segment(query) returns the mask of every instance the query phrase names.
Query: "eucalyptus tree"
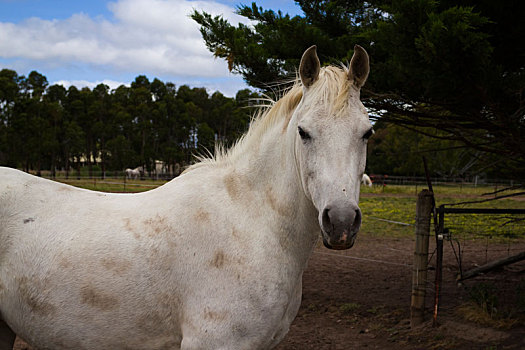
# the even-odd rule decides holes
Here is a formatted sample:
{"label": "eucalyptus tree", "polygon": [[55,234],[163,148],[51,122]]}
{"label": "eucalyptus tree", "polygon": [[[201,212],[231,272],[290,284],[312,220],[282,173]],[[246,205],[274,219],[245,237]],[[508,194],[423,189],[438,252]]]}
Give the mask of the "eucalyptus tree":
{"label": "eucalyptus tree", "polygon": [[98,84],[92,91],[92,98],[90,106],[88,108],[88,114],[89,118],[92,122],[92,129],[95,136],[94,147],[93,151],[96,157],[100,157],[100,164],[103,178],[105,176],[109,153],[107,146],[107,142],[116,132],[116,128],[114,124],[114,119],[111,113],[111,101],[112,97],[110,93],[110,87],[104,84]]}
{"label": "eucalyptus tree", "polygon": [[57,159],[60,158],[61,149],[61,145],[64,135],[64,118],[65,112],[64,107],[67,97],[67,90],[61,85],[52,85],[47,88],[42,102],[44,105],[47,121],[42,146],[42,152],[50,158],[50,167],[52,177],[55,177],[57,166],[58,168]]}
{"label": "eucalyptus tree", "polygon": [[21,78],[18,76],[17,72],[9,69],[2,69],[0,72],[0,161],[4,164],[12,166],[17,166],[17,161],[16,152],[17,148],[16,141],[16,137],[13,133],[13,122],[15,106],[19,98],[19,82]]}

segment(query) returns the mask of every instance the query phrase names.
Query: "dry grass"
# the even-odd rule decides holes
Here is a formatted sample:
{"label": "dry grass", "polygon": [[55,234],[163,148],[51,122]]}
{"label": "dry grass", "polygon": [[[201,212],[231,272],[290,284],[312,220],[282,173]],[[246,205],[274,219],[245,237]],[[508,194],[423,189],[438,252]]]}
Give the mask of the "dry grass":
{"label": "dry grass", "polygon": [[466,320],[478,324],[498,329],[510,329],[513,327],[522,324],[519,318],[504,317],[497,312],[497,310],[493,310],[490,312],[474,302],[469,302],[458,307],[456,311]]}

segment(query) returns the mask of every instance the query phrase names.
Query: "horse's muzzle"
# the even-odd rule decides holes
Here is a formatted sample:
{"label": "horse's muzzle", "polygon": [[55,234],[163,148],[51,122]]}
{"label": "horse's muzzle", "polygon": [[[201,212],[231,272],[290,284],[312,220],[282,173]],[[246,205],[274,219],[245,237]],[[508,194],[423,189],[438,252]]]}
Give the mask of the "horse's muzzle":
{"label": "horse's muzzle", "polygon": [[328,248],[338,250],[349,249],[354,245],[356,237],[361,225],[361,210],[356,206],[352,205],[341,209],[340,208],[327,206],[320,215],[320,221],[322,232],[323,244]]}

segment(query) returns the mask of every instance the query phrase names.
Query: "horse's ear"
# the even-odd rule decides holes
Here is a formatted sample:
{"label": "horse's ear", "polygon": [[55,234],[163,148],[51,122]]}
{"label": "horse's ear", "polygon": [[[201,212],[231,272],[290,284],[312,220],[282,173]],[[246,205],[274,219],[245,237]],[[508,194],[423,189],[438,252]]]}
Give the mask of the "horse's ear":
{"label": "horse's ear", "polygon": [[365,49],[358,45],[355,45],[354,49],[354,53],[351,60],[350,65],[348,76],[349,80],[353,81],[357,88],[361,88],[365,83],[369,74],[369,57]]}
{"label": "horse's ear", "polygon": [[302,56],[299,68],[300,77],[302,82],[305,87],[310,87],[318,78],[320,70],[320,62],[318,57],[316,53],[316,47],[317,46],[313,45],[304,52]]}

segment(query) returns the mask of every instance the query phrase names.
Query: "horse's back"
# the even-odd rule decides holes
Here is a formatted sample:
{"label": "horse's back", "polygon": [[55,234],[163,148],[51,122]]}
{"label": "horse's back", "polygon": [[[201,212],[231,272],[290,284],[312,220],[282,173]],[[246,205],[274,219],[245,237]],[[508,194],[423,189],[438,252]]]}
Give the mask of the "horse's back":
{"label": "horse's back", "polygon": [[3,207],[5,206],[5,201],[10,195],[28,185],[33,182],[38,178],[21,171],[15,169],[4,167],[0,167],[0,195],[1,197],[0,206]]}
{"label": "horse's back", "polygon": [[80,207],[90,203],[94,198],[104,196],[104,194],[81,189],[68,185],[31,175],[15,169],[0,167],[0,221],[4,223],[0,229],[0,237],[10,234],[14,231],[20,230],[29,231],[26,229],[34,225],[26,225],[30,223],[37,224],[37,219],[41,222],[46,222],[54,220],[60,215],[67,216],[71,214],[67,212],[69,207]]}
{"label": "horse's back", "polygon": [[63,184],[53,181],[32,175],[26,173],[12,168],[0,167],[0,208],[4,208],[18,201],[24,200],[28,195],[32,198],[46,197],[47,196],[56,195],[61,192],[82,192],[83,190],[69,185]]}
{"label": "horse's back", "polygon": [[[0,237],[5,239],[7,234],[15,228],[14,222],[19,215],[23,216],[25,211],[30,207],[35,205],[35,200],[39,202],[40,197],[44,197],[46,192],[49,192],[50,183],[46,180],[36,177],[15,169],[0,167],[0,222],[4,223],[0,227]],[[26,217],[26,224],[35,218]],[[39,188],[35,192],[34,188]]]}

